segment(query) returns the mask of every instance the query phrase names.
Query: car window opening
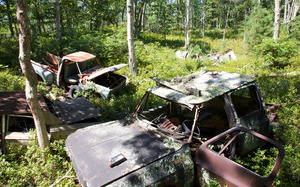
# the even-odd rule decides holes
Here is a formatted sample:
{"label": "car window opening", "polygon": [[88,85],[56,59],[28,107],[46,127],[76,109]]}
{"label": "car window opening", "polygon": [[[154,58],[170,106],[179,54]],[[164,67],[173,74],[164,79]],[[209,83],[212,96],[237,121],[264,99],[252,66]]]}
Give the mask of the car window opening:
{"label": "car window opening", "polygon": [[172,101],[168,101],[161,98],[150,93],[144,100],[140,108],[137,113],[138,116],[148,121],[155,127],[168,133],[173,136],[177,139],[186,139],[190,136],[194,122],[196,116],[196,123],[194,128],[193,137],[195,139],[206,139],[214,136],[228,129],[229,129],[229,125],[227,116],[226,112],[224,108],[224,102],[222,97],[218,97],[207,102],[198,105],[199,111],[199,115],[195,115],[196,110],[196,106],[192,110],[186,106],[182,104]]}

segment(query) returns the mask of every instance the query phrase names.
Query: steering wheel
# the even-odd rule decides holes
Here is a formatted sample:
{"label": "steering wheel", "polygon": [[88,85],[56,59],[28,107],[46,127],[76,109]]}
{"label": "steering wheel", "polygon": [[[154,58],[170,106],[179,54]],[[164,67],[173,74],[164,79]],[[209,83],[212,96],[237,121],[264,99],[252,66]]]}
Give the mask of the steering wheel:
{"label": "steering wheel", "polygon": [[[185,136],[189,136],[191,132],[191,130],[193,123],[191,120],[184,120],[182,123],[183,131],[182,129],[182,134],[187,135]],[[193,137],[198,138],[200,138],[200,128],[197,126],[196,125],[193,133]]]}
{"label": "steering wheel", "polygon": [[157,117],[152,120],[151,123],[157,124],[161,123],[161,120],[162,122],[165,118],[166,120],[166,115],[167,114],[163,113],[161,114]]}

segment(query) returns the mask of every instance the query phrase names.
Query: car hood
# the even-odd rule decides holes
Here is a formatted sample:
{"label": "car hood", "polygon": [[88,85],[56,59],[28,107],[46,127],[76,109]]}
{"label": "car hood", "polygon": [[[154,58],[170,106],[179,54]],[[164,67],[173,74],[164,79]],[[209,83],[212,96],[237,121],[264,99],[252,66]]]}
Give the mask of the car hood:
{"label": "car hood", "polygon": [[[115,121],[109,123],[101,124],[77,130],[77,131],[69,136],[66,141],[66,148],[71,159],[77,176],[81,184],[85,186],[100,186],[108,184],[151,163],[172,153],[178,150],[182,147],[182,143],[175,142],[159,136],[158,135],[141,128],[133,123],[127,126],[125,121]],[[121,163],[113,167],[110,166],[112,158],[120,154],[121,154],[125,157]]]}
{"label": "car hood", "polygon": [[91,80],[104,74],[109,72],[113,72],[118,70],[128,65],[126,64],[117,64],[119,65],[109,66],[111,67],[100,68],[95,71],[94,71],[90,74],[89,75],[87,79],[87,80]]}

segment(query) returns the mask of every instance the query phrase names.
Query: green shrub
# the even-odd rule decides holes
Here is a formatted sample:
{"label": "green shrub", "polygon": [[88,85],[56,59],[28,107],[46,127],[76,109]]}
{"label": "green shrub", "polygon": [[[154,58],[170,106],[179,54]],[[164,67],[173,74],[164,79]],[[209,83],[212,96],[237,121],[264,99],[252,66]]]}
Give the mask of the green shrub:
{"label": "green shrub", "polygon": [[21,91],[25,89],[25,78],[21,73],[14,71],[10,68],[1,64],[0,65],[0,90],[1,92],[8,91]]}
{"label": "green shrub", "polygon": [[14,67],[19,65],[19,61],[18,59],[19,53],[18,42],[18,38],[1,38],[0,41],[0,60],[1,64],[11,66],[9,67]]}
{"label": "green shrub", "polygon": [[276,157],[278,155],[278,151],[277,148],[263,149],[261,149],[259,148],[251,154],[248,154],[242,157],[238,158],[235,159],[236,162],[240,164],[261,176],[266,177],[270,174],[273,167],[275,163]]}
{"label": "green shrub", "polygon": [[[39,148],[37,144],[36,140],[32,139],[28,146],[17,146],[11,143],[8,147],[8,153],[4,155],[0,156],[0,186],[48,186],[52,184],[59,179],[65,175],[66,173],[72,166],[71,162],[68,161],[68,157],[64,145],[64,140],[55,141],[51,143],[49,148],[43,149]],[[74,179],[64,179],[58,184],[61,186],[76,186]],[[69,175],[74,176],[73,170]]]}
{"label": "green shrub", "polygon": [[254,48],[254,52],[265,60],[265,62],[270,63],[273,67],[280,68],[292,64],[293,57],[297,57],[298,53],[298,46],[295,40],[290,40],[286,37],[282,37],[276,40],[275,40],[271,38],[267,38],[263,40],[261,44],[255,46]]}

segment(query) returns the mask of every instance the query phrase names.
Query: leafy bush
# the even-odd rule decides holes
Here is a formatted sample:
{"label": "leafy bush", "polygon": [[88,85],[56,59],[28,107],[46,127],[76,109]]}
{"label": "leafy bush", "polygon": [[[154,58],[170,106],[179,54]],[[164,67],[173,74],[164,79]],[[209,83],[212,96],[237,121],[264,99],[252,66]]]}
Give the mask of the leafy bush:
{"label": "leafy bush", "polygon": [[50,94],[54,94],[52,95],[57,98],[61,96],[65,96],[65,91],[67,90],[58,87],[58,86],[54,84],[50,86],[47,86],[45,82],[40,82],[42,81],[38,82],[38,84],[37,89],[39,93],[40,93],[47,98],[51,100],[53,100],[51,96],[50,95]]}
{"label": "leafy bush", "polygon": [[[72,166],[71,162],[68,161],[68,157],[64,147],[64,140],[55,141],[51,143],[49,148],[43,149],[39,148],[36,141],[32,138],[28,146],[16,146],[12,144],[8,146],[8,153],[4,155],[0,156],[0,186],[48,186],[55,182],[58,179],[64,176],[66,173]],[[59,185],[66,186],[76,186],[74,180],[62,180]],[[73,170],[70,175],[75,176]]]}
{"label": "leafy bush", "polygon": [[271,64],[274,67],[281,68],[288,65],[291,65],[294,59],[293,57],[297,57],[298,53],[298,46],[295,40],[289,40],[285,37],[282,37],[276,40],[275,40],[271,38],[267,38],[263,40],[261,44],[255,46],[254,49],[255,53],[261,56],[266,62]]}
{"label": "leafy bush", "polygon": [[16,38],[1,38],[0,41],[0,60],[1,64],[5,65],[9,65],[10,67],[14,67],[19,65],[18,55],[19,50],[18,45],[18,39]]}
{"label": "leafy bush", "polygon": [[1,81],[0,87],[0,91],[20,91],[25,89],[25,79],[23,75],[22,74],[12,70],[7,66],[0,64],[0,83]]}
{"label": "leafy bush", "polygon": [[236,158],[235,159],[236,162],[240,164],[261,176],[266,177],[270,174],[272,169],[274,165],[276,160],[276,156],[278,155],[278,151],[277,148],[273,148],[275,147],[268,149],[258,149],[251,154],[248,154],[242,157]]}

